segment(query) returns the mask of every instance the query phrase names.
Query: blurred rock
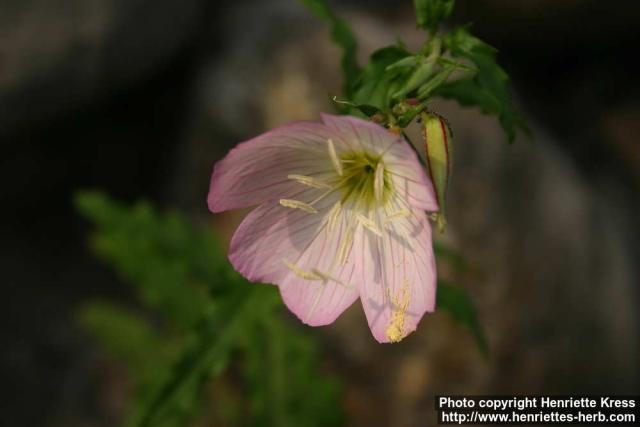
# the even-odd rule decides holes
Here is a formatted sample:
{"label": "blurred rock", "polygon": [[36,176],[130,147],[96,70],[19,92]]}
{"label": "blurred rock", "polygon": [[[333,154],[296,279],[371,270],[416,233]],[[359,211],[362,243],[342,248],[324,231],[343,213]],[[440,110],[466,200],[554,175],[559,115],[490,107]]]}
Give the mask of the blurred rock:
{"label": "blurred rock", "polygon": [[108,93],[146,79],[165,64],[191,41],[199,28],[204,4],[204,0],[52,0],[5,0],[0,6],[0,132],[6,132],[69,112],[105,98]]}

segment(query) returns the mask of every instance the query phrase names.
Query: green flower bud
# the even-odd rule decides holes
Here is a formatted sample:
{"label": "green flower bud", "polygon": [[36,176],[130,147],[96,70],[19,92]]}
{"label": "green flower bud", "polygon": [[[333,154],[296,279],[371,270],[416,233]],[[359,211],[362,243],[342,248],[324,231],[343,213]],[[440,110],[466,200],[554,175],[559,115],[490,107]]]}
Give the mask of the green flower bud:
{"label": "green flower bud", "polygon": [[446,225],[446,194],[451,173],[452,153],[452,135],[448,124],[444,118],[432,112],[423,111],[421,114],[422,128],[426,149],[426,157],[429,174],[435,189],[440,209],[434,216],[438,230],[443,233]]}

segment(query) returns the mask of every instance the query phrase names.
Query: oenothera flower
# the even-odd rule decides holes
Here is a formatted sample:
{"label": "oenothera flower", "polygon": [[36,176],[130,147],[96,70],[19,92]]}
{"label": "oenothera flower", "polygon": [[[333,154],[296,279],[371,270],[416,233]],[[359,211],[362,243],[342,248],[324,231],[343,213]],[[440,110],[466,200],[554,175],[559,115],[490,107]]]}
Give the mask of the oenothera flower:
{"label": "oenothera flower", "polygon": [[438,206],[432,186],[414,151],[404,139],[374,123],[351,117],[322,115],[323,123],[299,122],[280,127],[235,147],[214,168],[208,200],[210,210],[216,212],[258,205],[243,221],[232,238],[229,257],[235,269],[251,281],[278,284],[285,305],[305,323],[315,326],[331,323],[360,296],[371,331],[378,342],[397,342],[414,330],[423,314],[434,309],[436,280],[435,262],[431,242],[431,228],[424,211],[437,211]]}

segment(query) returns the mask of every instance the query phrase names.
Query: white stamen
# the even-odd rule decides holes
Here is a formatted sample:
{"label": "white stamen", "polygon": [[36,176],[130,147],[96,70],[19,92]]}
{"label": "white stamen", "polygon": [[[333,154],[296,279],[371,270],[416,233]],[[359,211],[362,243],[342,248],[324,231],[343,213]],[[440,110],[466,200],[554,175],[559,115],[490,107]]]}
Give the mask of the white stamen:
{"label": "white stamen", "polygon": [[324,272],[314,268],[313,270],[312,268],[312,273],[316,274],[323,279],[324,284],[325,283],[329,281],[333,281],[341,285],[347,289],[354,289],[355,287],[354,285],[345,283],[331,274]]}
{"label": "white stamen", "polygon": [[322,281],[326,280],[313,271],[309,272],[301,269],[284,258],[283,261],[284,265],[289,269],[297,276],[304,279],[309,280]]}
{"label": "white stamen", "polygon": [[382,200],[384,185],[384,166],[382,162],[378,162],[375,172],[374,183],[374,193],[376,200],[380,201]]}
{"label": "white stamen", "polygon": [[343,174],[343,170],[342,165],[337,155],[333,141],[330,139],[327,140],[329,154],[333,165],[338,175],[342,176]]}
{"label": "white stamen", "polygon": [[289,199],[279,199],[279,203],[283,206],[291,208],[300,209],[306,212],[314,214],[318,212],[314,207],[307,203],[301,201]]}
{"label": "white stamen", "polygon": [[343,265],[347,263],[349,251],[350,251],[353,241],[353,228],[346,224],[347,229],[346,230],[344,238],[340,241],[340,245],[337,253],[339,262]]}
{"label": "white stamen", "polygon": [[337,220],[338,216],[340,213],[342,206],[341,202],[339,201],[333,205],[327,216],[327,231],[332,232],[335,227]]}
{"label": "white stamen", "polygon": [[395,220],[401,218],[409,217],[412,213],[407,209],[403,209],[398,211],[390,213],[384,221],[385,225],[390,223]]}
{"label": "white stamen", "polygon": [[319,189],[327,189],[331,188],[331,186],[321,181],[309,176],[299,175],[295,174],[287,175],[287,178],[308,186]]}
{"label": "white stamen", "polygon": [[367,218],[361,214],[358,214],[356,218],[364,227],[368,229],[375,234],[380,237],[384,236],[383,235],[374,222],[368,218]]}

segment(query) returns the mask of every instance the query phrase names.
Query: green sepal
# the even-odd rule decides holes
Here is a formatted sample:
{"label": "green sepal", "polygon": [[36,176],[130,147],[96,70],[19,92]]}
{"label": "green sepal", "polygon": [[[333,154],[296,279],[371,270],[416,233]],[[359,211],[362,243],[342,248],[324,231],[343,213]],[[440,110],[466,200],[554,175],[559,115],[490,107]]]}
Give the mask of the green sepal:
{"label": "green sepal", "polygon": [[451,132],[445,119],[438,115],[424,110],[421,114],[423,140],[424,138],[427,164],[430,177],[435,190],[439,206],[439,211],[434,215],[439,232],[443,233],[446,225],[446,196],[450,178],[452,162],[453,146]]}

